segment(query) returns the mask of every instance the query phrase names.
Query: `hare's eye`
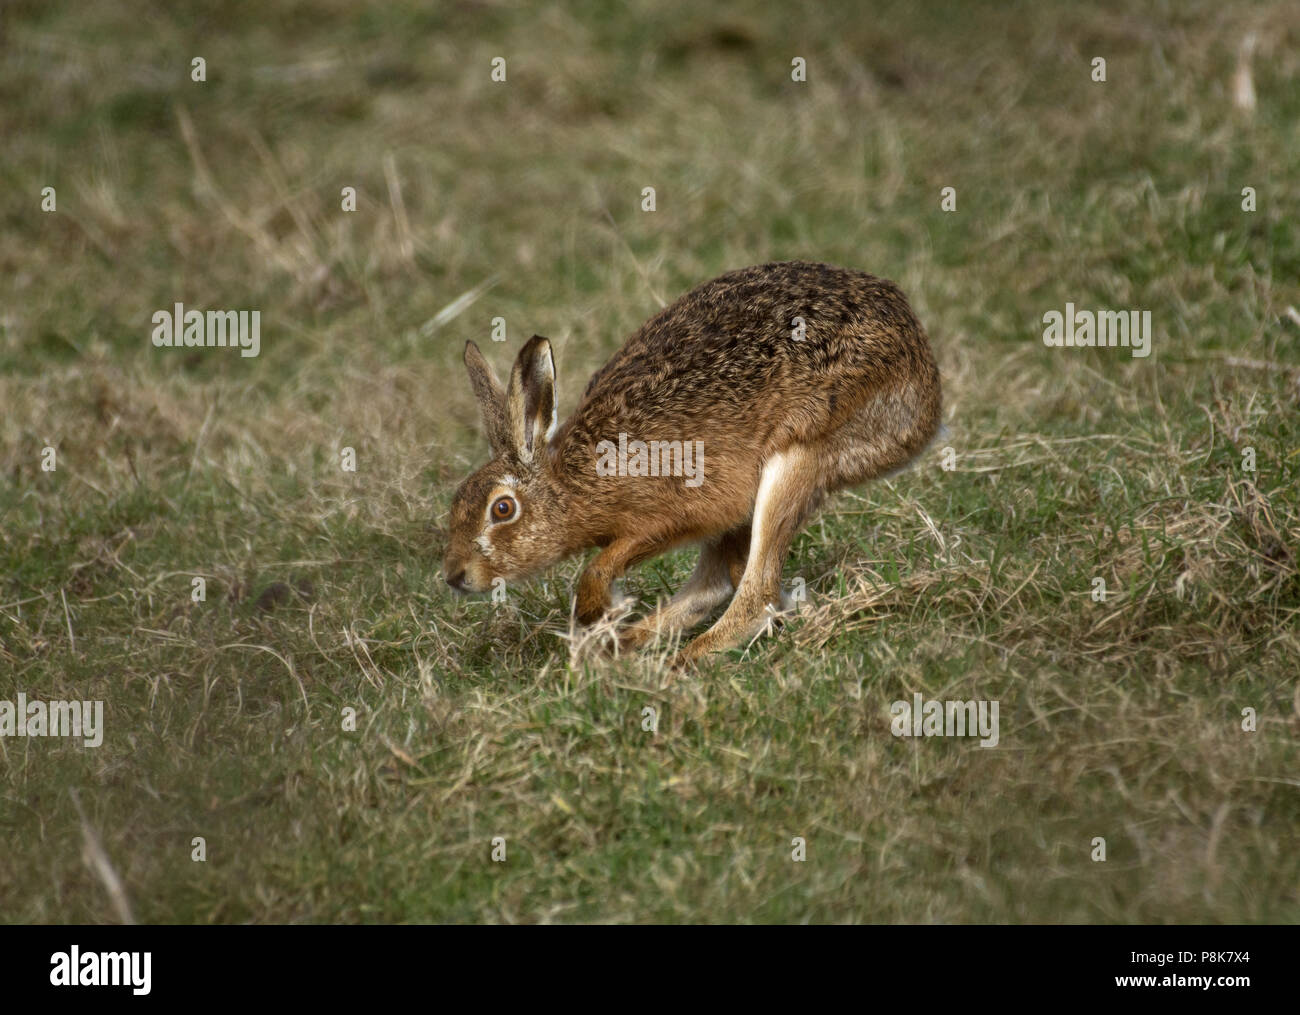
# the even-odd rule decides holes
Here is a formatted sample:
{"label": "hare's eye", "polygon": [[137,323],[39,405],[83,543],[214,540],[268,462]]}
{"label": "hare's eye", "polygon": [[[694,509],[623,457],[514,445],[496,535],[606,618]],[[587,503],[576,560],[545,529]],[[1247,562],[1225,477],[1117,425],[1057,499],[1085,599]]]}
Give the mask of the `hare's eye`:
{"label": "hare's eye", "polygon": [[513,498],[507,497],[501,497],[494,502],[491,509],[491,515],[493,520],[498,522],[503,521],[507,521],[513,518],[517,509],[517,505]]}

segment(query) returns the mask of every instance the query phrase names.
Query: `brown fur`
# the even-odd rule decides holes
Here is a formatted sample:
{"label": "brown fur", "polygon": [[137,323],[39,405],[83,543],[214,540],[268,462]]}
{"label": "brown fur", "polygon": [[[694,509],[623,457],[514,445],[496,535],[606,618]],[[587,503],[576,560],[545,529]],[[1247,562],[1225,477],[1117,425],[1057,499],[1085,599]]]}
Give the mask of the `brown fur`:
{"label": "brown fur", "polygon": [[[602,548],[579,579],[575,614],[581,623],[595,622],[609,608],[611,585],[628,568],[681,544],[701,545],[700,566],[676,598],[622,634],[625,647],[693,625],[728,597],[733,601],[717,623],[684,649],[683,661],[727,646],[761,628],[770,611],[779,607],[781,566],[793,536],[826,493],[899,469],[925,448],[938,430],[941,407],[939,377],[925,333],[896,285],[864,273],[802,261],[748,267],[705,282],[653,317],[592,377],[575,412],[547,438],[555,405],[554,365],[548,340],[535,336],[522,348],[505,392],[472,342],[464,356],[494,455],[454,495],[444,573],[463,591],[486,591],[494,578],[520,579],[590,547]],[[703,441],[703,484],[689,488],[679,476],[599,476],[597,443],[621,436],[640,441]],[[493,521],[488,514],[497,498],[512,495],[518,511],[510,521]],[[801,342],[792,336],[796,316],[806,321]]]}

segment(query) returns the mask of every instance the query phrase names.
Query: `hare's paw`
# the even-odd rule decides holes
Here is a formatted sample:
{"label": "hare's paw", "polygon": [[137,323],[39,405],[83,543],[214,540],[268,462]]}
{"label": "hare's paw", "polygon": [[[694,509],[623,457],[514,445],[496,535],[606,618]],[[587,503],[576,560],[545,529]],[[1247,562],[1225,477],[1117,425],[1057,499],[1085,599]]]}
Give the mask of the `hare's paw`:
{"label": "hare's paw", "polygon": [[597,625],[606,615],[609,611],[609,598],[603,595],[598,598],[585,597],[580,593],[575,604],[575,619],[580,626],[589,627]]}
{"label": "hare's paw", "polygon": [[601,595],[592,594],[584,598],[580,588],[575,610],[575,617],[580,626],[589,627],[606,622],[614,623],[626,616],[635,604],[635,598],[622,594],[615,584],[610,584]]}
{"label": "hare's paw", "polygon": [[618,642],[619,651],[624,654],[646,648],[656,643],[656,647],[674,648],[681,640],[681,630],[674,628],[665,628],[652,623],[648,618],[629,625],[620,631]]}
{"label": "hare's paw", "polygon": [[681,649],[670,663],[674,670],[687,668],[709,654],[725,650],[739,645],[747,649],[764,636],[777,633],[783,627],[786,618],[792,616],[794,611],[787,606],[783,595],[781,604],[769,602],[756,609],[746,609],[743,603],[733,605],[714,626],[702,633]]}

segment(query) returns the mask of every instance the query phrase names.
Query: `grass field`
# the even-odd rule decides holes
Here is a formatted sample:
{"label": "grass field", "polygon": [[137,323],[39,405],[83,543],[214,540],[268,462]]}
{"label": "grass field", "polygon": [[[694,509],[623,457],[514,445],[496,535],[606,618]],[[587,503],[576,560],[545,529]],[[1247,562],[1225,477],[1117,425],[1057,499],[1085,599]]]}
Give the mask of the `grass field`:
{"label": "grass field", "polygon": [[[72,3],[19,0],[0,24],[0,698],[104,700],[104,743],[0,737],[0,920],[11,922],[654,922],[1294,922],[1300,919],[1300,231],[1300,10],[1287,2],[818,4],[568,3]],[[610,662],[569,636],[575,560],[497,602],[453,596],[439,574],[450,494],[487,453],[459,355],[473,337],[500,372],[534,331],[555,343],[563,416],[594,369],[663,303],[728,268],[794,257],[857,267],[899,282],[929,331],[943,375],[948,439],[903,475],[838,495],[796,541],[784,578],[804,581],[808,599],[781,633],[674,679],[658,651]],[[175,305],[261,310],[261,354],[153,347],[151,314]],[[1154,353],[1045,346],[1043,315],[1066,306],[1151,311]],[[1000,742],[891,736],[890,703],[913,697],[998,701]],[[683,581],[694,561],[683,552],[640,567],[624,585],[647,605]]]}

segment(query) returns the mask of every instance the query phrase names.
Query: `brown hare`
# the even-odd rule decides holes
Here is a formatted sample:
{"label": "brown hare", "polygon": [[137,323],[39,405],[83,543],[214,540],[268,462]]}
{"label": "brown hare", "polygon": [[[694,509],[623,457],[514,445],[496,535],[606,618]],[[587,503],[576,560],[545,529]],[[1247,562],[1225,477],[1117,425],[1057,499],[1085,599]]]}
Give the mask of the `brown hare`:
{"label": "brown hare", "polygon": [[623,630],[619,644],[625,648],[693,627],[730,598],[719,620],[684,647],[674,661],[683,664],[757,635],[782,603],[781,568],[794,536],[826,493],[900,469],[927,447],[941,424],[940,378],[926,335],[901,291],[888,280],[819,263],[787,262],[743,268],[700,285],[646,322],[592,378],[571,417],[558,424],[554,361],[549,340],[536,335],[521,348],[505,390],[473,342],[467,343],[464,359],[494,457],[460,486],[452,502],[443,576],[459,592],[484,592],[498,579],[521,579],[588,548],[600,548],[578,580],[575,615],[581,624],[596,622],[612,605],[611,586],[629,568],[681,545],[698,544],[701,554],[691,578],[668,602]]}

